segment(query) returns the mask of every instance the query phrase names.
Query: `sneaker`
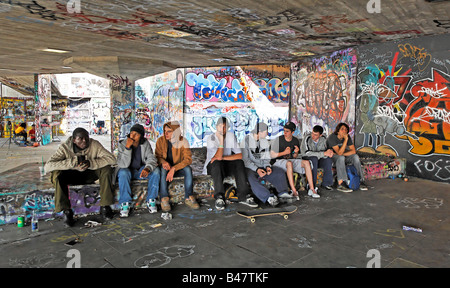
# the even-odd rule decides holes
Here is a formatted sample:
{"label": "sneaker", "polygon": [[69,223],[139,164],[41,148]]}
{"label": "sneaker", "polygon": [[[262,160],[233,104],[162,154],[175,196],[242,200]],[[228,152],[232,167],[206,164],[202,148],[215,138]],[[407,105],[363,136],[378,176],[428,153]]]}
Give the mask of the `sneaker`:
{"label": "sneaker", "polygon": [[330,184],[330,186],[320,186],[323,188],[329,191],[333,190],[333,188]]}
{"label": "sneaker", "polygon": [[120,207],[120,217],[127,217],[129,216],[130,208],[130,203],[128,202],[124,202],[126,203],[122,203]]}
{"label": "sneaker", "polygon": [[216,199],[215,204],[215,208],[218,210],[224,210],[225,206],[225,203],[221,196],[220,196]]}
{"label": "sneaker", "polygon": [[343,192],[348,193],[353,192],[353,190],[347,187],[346,187],[344,183],[341,184],[337,186],[337,190]]}
{"label": "sneaker", "polygon": [[[308,191],[308,196],[310,196],[314,198],[320,198],[320,196],[317,192],[317,191],[312,191],[314,190],[310,189]],[[317,186],[316,189],[317,190]]]}
{"label": "sneaker", "polygon": [[297,197],[294,197],[290,195],[290,194],[286,192],[287,193],[279,194],[278,196],[280,204],[281,203],[292,203],[296,201],[297,199]]}
{"label": "sneaker", "polygon": [[268,198],[267,203],[273,207],[277,206],[279,203],[279,202],[276,196],[272,196]]}
{"label": "sneaker", "polygon": [[194,196],[191,195],[189,198],[185,199],[185,204],[191,208],[194,209],[199,209],[200,207],[196,200]]}
{"label": "sneaker", "polygon": [[171,211],[171,207],[169,201],[169,197],[163,197],[161,200],[161,209],[163,212],[167,212]]}
{"label": "sneaker", "polygon": [[150,199],[147,203],[147,207],[149,211],[149,213],[156,213],[157,211],[156,203],[155,199]]}
{"label": "sneaker", "polygon": [[361,182],[360,185],[359,189],[364,191],[368,190],[368,186],[363,182]]}
{"label": "sneaker", "polygon": [[246,205],[252,208],[257,208],[258,206],[258,204],[256,204],[253,198],[254,197],[250,197],[246,198],[246,200],[242,201],[241,201],[238,203]]}

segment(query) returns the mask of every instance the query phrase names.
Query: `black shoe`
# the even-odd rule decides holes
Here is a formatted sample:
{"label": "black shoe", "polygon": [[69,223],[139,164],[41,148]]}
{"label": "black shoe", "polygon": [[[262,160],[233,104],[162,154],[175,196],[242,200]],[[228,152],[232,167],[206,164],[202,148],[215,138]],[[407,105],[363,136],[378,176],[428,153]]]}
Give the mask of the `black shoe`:
{"label": "black shoe", "polygon": [[330,184],[330,186],[322,186],[320,187],[329,191],[333,190],[333,188]]}
{"label": "black shoe", "polygon": [[100,211],[100,215],[104,218],[112,219],[114,215],[114,213],[111,208],[110,206],[101,206]]}
{"label": "black shoe", "polygon": [[70,227],[72,227],[75,223],[76,222],[73,217],[74,214],[72,210],[70,209],[68,209],[63,211],[64,223],[65,224]]}

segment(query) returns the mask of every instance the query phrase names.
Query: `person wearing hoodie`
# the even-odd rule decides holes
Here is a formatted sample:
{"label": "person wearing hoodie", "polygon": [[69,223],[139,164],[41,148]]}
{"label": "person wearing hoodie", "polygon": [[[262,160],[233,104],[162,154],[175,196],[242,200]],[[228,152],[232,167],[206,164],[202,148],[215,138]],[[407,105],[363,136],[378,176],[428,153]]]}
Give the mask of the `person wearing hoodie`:
{"label": "person wearing hoodie", "polygon": [[325,135],[322,134],[324,130],[322,126],[318,125],[313,127],[312,132],[308,133],[302,140],[301,145],[301,153],[303,156],[303,158],[311,161],[313,165],[312,166],[313,183],[316,188],[317,176],[317,169],[322,167],[324,172],[323,179],[321,186],[327,190],[332,190],[333,180],[332,165],[333,163],[332,158],[334,154],[332,149],[328,148],[327,143],[327,139]]}
{"label": "person wearing hoodie", "polygon": [[114,213],[109,205],[114,204],[114,194],[112,184],[113,169],[111,166],[116,164],[116,159],[112,153],[107,150],[96,140],[89,138],[89,133],[83,128],[76,128],[73,132],[72,136],[59,146],[57,150],[46,163],[44,168],[47,173],[51,171],[51,181],[54,185],[55,189],[55,213],[63,211],[64,215],[64,223],[69,226],[73,226],[75,222],[69,198],[69,194],[68,185],[74,185],[91,184],[98,179],[100,183],[100,189],[99,193],[101,198],[100,203],[101,207],[100,212],[103,217],[112,218]]}
{"label": "person wearing hoodie", "polygon": [[248,136],[247,134],[241,144],[244,164],[246,168],[247,177],[253,193],[258,199],[264,203],[267,203],[273,207],[277,206],[279,203],[277,196],[272,193],[264,185],[266,181],[271,183],[276,188],[278,195],[289,194],[289,188],[284,170],[278,167],[273,167],[270,163],[271,159],[270,154],[270,143],[266,138],[268,134],[268,126],[264,123],[258,123]]}
{"label": "person wearing hoodie", "polygon": [[118,175],[120,215],[122,217],[128,217],[132,204],[133,198],[130,183],[132,179],[148,180],[146,204],[150,213],[157,213],[156,200],[158,195],[160,174],[160,170],[157,166],[157,161],[150,144],[145,137],[145,129],[141,124],[136,124],[131,127],[130,132],[126,139],[120,140],[118,147],[118,154],[117,158],[118,170],[117,177]]}
{"label": "person wearing hoodie", "polygon": [[193,194],[193,177],[192,170],[190,166],[192,163],[192,156],[188,141],[181,135],[180,125],[178,121],[172,121],[164,124],[163,127],[164,135],[158,138],[156,143],[155,154],[159,165],[161,165],[160,189],[161,205],[162,212],[167,212],[171,210],[168,191],[168,183],[172,182],[173,178],[182,176],[184,177],[185,197],[185,204],[194,209],[199,209],[199,205],[196,200]]}

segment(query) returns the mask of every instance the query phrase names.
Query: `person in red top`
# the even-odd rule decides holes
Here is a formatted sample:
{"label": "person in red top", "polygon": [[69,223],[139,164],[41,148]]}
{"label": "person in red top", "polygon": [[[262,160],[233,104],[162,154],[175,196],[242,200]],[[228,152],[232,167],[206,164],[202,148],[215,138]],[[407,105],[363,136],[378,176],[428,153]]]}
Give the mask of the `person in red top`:
{"label": "person in red top", "polygon": [[28,134],[30,138],[30,141],[35,142],[36,138],[35,137],[35,123],[34,125],[33,123],[32,128],[33,129],[29,130]]}

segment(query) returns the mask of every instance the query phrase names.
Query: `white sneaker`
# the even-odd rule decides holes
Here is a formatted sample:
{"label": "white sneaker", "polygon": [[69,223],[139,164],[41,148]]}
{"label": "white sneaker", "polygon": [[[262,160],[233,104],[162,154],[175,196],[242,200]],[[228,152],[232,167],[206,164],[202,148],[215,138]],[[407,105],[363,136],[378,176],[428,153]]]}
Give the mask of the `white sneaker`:
{"label": "white sneaker", "polygon": [[156,201],[154,199],[150,199],[147,203],[147,207],[149,211],[150,214],[155,213],[157,212]]}
{"label": "white sneaker", "polygon": [[238,203],[246,205],[252,208],[257,208],[258,206],[258,204],[256,204],[253,198],[254,197],[250,197],[246,198],[246,200],[242,201],[241,201]]}
{"label": "white sneaker", "polygon": [[267,202],[273,207],[277,206],[279,203],[279,202],[276,196],[272,196],[268,198]]}
{"label": "white sneaker", "polygon": [[224,210],[225,208],[225,203],[223,199],[221,198],[223,197],[218,196],[220,197],[216,199],[215,204],[215,208],[218,210]]}
{"label": "white sneaker", "polygon": [[131,206],[129,202],[124,202],[126,203],[122,203],[120,209],[120,217],[125,218],[123,217],[128,217],[129,215],[130,210],[130,206]]}
{"label": "white sneaker", "polygon": [[308,192],[308,196],[310,196],[314,198],[320,198],[320,196],[317,192],[312,190],[313,189],[309,189]]}

